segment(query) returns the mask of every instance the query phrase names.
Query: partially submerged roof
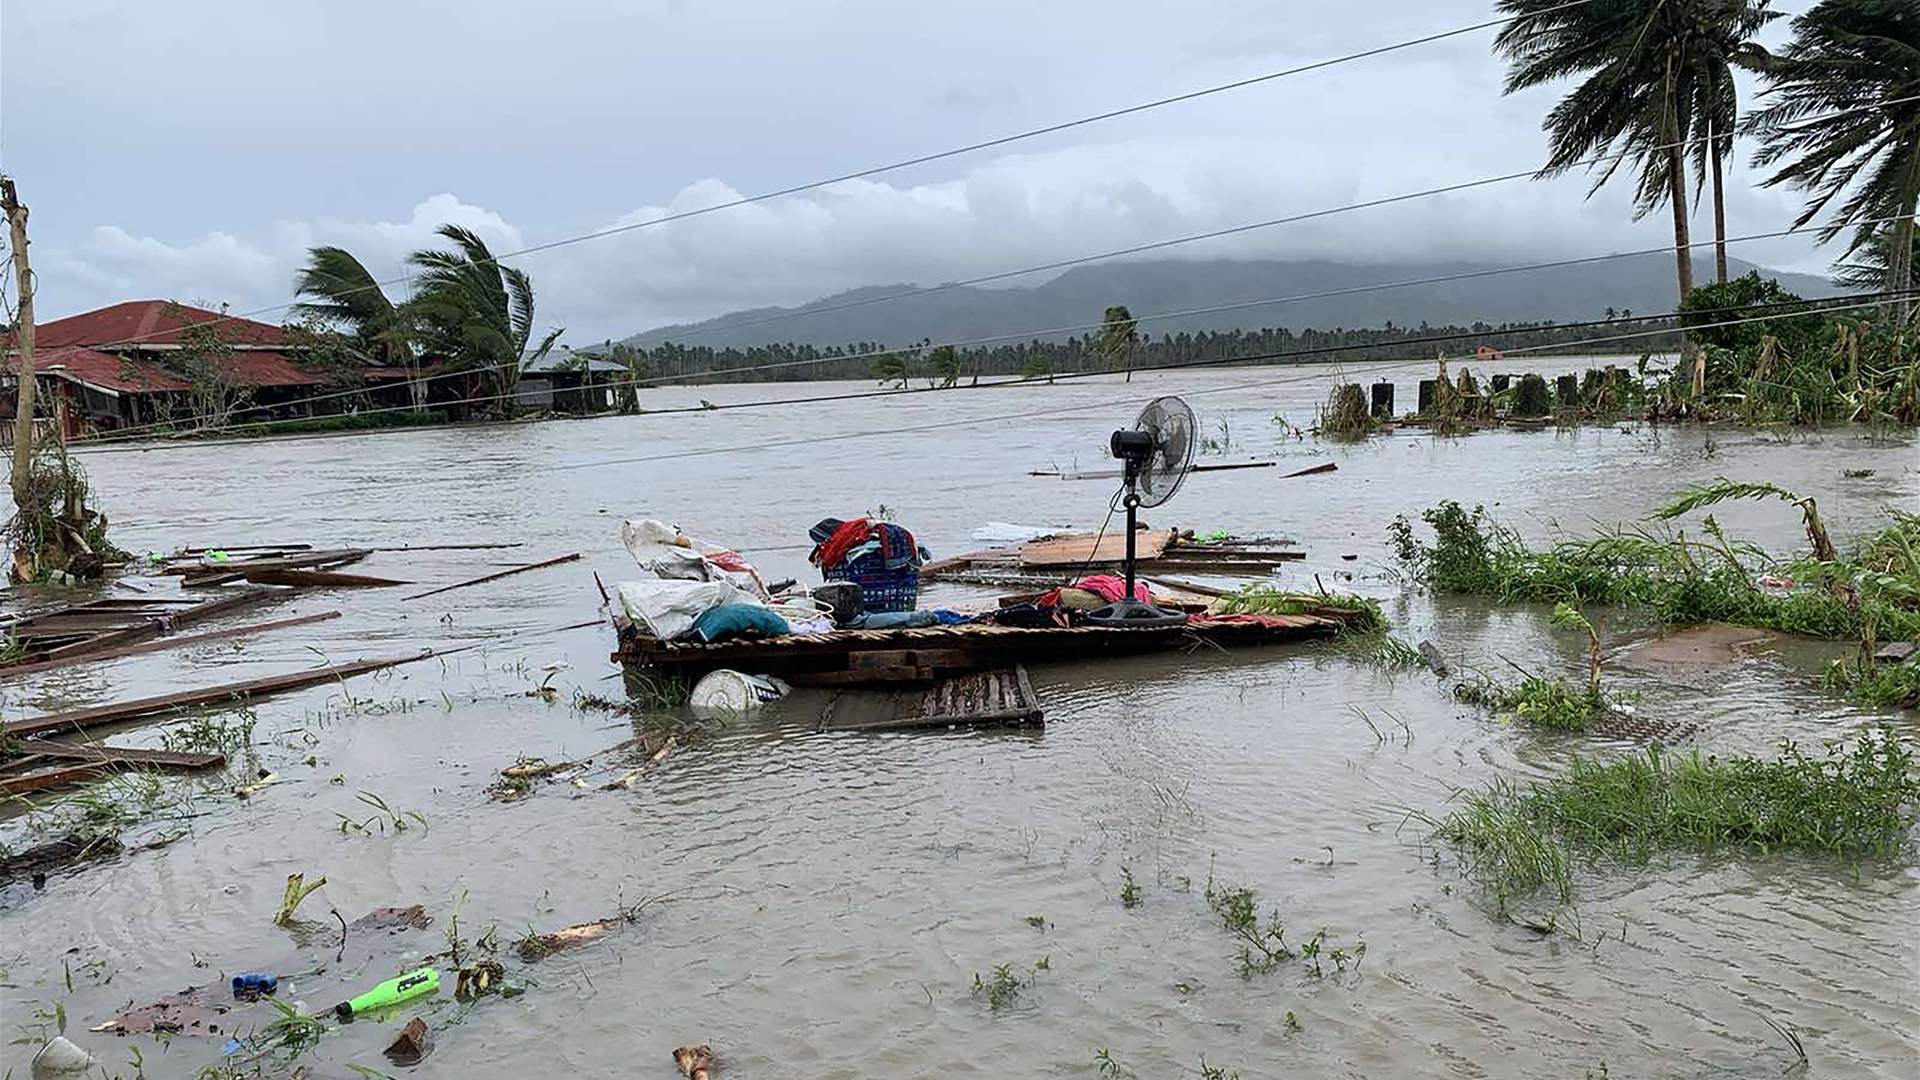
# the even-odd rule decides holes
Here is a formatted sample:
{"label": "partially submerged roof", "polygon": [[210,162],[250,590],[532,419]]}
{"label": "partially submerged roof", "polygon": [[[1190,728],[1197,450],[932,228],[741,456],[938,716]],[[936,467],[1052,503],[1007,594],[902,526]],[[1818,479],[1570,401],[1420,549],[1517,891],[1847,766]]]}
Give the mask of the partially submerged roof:
{"label": "partially submerged roof", "polygon": [[[36,375],[58,378],[110,394],[141,394],[189,391],[190,384],[156,365],[89,349],[68,347],[35,352]],[[19,369],[19,355],[10,353],[6,358],[7,372],[17,376]]]}

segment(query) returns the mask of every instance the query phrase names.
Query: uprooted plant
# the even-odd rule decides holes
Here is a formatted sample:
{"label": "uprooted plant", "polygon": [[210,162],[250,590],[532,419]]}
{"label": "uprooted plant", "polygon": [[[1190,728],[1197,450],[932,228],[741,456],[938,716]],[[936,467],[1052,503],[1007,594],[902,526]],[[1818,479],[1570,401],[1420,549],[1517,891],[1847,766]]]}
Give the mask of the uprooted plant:
{"label": "uprooted plant", "polygon": [[99,578],[108,563],[126,559],[126,554],[107,540],[107,518],[87,505],[90,490],[84,469],[55,441],[36,447],[23,485],[17,485],[17,509],[4,531],[12,551],[11,580],[19,583],[54,580],[57,575],[79,579]]}
{"label": "uprooted plant", "polygon": [[1572,870],[1580,861],[1638,865],[1665,851],[1735,849],[1762,853],[1793,851],[1855,858],[1888,856],[1899,850],[1920,811],[1920,785],[1910,744],[1889,732],[1868,732],[1850,747],[1833,742],[1817,757],[1786,741],[1777,757],[1674,755],[1656,747],[1609,761],[1575,757],[1564,776],[1519,786],[1498,778],[1480,790],[1463,792],[1455,809],[1438,818],[1416,813],[1457,856],[1464,873],[1491,889],[1500,902],[1550,885],[1563,903],[1573,898]]}
{"label": "uprooted plant", "polygon": [[1337,972],[1344,972],[1350,963],[1357,969],[1367,950],[1364,940],[1350,947],[1326,947],[1327,929],[1318,930],[1296,949],[1287,942],[1285,925],[1277,910],[1270,910],[1264,922],[1258,915],[1259,896],[1251,887],[1218,885],[1210,876],[1204,891],[1205,900],[1223,926],[1240,944],[1237,969],[1244,980],[1270,971],[1283,962],[1299,958],[1307,973],[1317,978],[1325,975],[1324,962],[1334,963]]}

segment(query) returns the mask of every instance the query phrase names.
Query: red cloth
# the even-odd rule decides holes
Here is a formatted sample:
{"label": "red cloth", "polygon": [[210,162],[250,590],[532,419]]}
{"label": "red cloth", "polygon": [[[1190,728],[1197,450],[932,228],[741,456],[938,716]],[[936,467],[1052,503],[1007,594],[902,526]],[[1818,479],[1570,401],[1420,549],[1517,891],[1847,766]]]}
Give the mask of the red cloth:
{"label": "red cloth", "polygon": [[823,568],[838,566],[843,560],[848,551],[864,542],[871,531],[871,522],[863,517],[843,522],[827,540],[816,548],[811,557],[811,562]]}
{"label": "red cloth", "polygon": [[[1072,587],[1093,592],[1109,603],[1119,602],[1125,595],[1125,583],[1123,578],[1113,575],[1094,575],[1080,578]],[[1148,587],[1144,582],[1136,581],[1134,587],[1135,599],[1143,603],[1151,603],[1151,596]]]}

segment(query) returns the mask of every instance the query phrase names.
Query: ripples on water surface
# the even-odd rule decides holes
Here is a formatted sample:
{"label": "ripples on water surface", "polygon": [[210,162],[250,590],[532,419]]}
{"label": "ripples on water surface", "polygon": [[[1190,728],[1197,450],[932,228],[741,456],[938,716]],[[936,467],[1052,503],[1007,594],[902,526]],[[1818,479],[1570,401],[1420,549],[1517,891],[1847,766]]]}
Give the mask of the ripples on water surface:
{"label": "ripples on water surface", "polygon": [[[1532,612],[1404,594],[1385,560],[1383,525],[1445,497],[1486,504],[1533,537],[1637,517],[1680,484],[1727,473],[1817,494],[1837,534],[1853,537],[1920,490],[1912,438],[1601,428],[1433,440],[1411,431],[1348,447],[1285,438],[1272,417],[1307,425],[1327,389],[1323,371],[1260,389],[1221,390],[1274,374],[1222,372],[814,406],[116,453],[86,458],[119,540],[131,547],[307,540],[341,545],[524,540],[519,551],[375,555],[364,569],[434,584],[577,549],[584,562],[408,605],[401,590],[334,593],[279,606],[275,615],[341,608],[337,622],[47,674],[7,693],[8,717],[335,659],[485,640],[485,649],[258,703],[259,760],[293,779],[250,802],[196,801],[191,836],[164,849],[0,894],[0,1002],[10,1038],[58,999],[79,1032],[129,1003],[247,968],[311,965],[268,921],[288,872],[325,873],[321,909],[425,902],[438,920],[420,948],[434,947],[456,902],[468,934],[495,923],[505,939],[607,914],[619,900],[675,892],[606,944],[542,961],[525,997],[489,1000],[458,1025],[451,1001],[430,1008],[440,1043],[420,1072],[468,1077],[668,1075],[673,1045],[711,1041],[727,1077],[1092,1076],[1102,1046],[1137,1076],[1195,1075],[1200,1057],[1248,1076],[1490,1076],[1775,1076],[1792,1060],[1762,1014],[1799,1027],[1818,1076],[1914,1077],[1920,1048],[1915,861],[1856,867],[1792,858],[1684,856],[1580,879],[1585,945],[1504,922],[1418,844],[1406,810],[1435,810],[1461,784],[1552,773],[1571,752],[1619,748],[1512,729],[1453,703],[1428,675],[1385,676],[1310,647],[1039,668],[1033,678],[1049,713],[1045,733],[813,734],[820,699],[802,695],[709,745],[680,752],[628,793],[581,792],[562,783],[507,806],[483,800],[492,772],[520,755],[581,756],[626,736],[603,716],[524,696],[549,663],[569,662],[554,685],[609,693],[606,632],[550,630],[594,615],[590,570],[620,578],[619,518],[655,515],[752,550],[770,576],[801,575],[808,524],[886,505],[940,554],[962,550],[984,520],[1099,525],[1107,487],[1026,477],[1049,465],[1097,467],[1106,434],[1155,392],[1189,392],[1208,435],[1294,466],[1337,460],[1338,473],[1286,482],[1273,470],[1196,476],[1155,522],[1287,534],[1312,553],[1293,578],[1380,595],[1399,633],[1479,664],[1577,662],[1578,645]],[[1807,646],[1705,678],[1618,673],[1650,714],[1703,721],[1704,748],[1763,752],[1779,739],[1839,738],[1877,721],[1817,689],[1821,648]],[[1313,981],[1291,965],[1245,982],[1201,892],[1208,876],[1256,888],[1292,930],[1368,946],[1359,974]],[[358,1024],[329,1035],[309,1061],[321,1077],[377,1066],[392,1024]],[[428,818],[426,833],[343,837],[336,822],[363,789]],[[1793,514],[1774,505],[1716,507],[1728,530],[1783,549],[1801,542]],[[1047,959],[1034,987],[997,1016],[968,994],[974,973]],[[586,468],[581,463],[915,426],[921,434]],[[165,1048],[140,1039],[148,1076],[191,1076],[218,1057],[218,1041],[181,1037]],[[659,391],[649,405],[782,397],[792,385]],[[296,983],[316,1009],[390,973],[382,968]],[[127,1041],[83,1035],[109,1066],[130,1077]],[[1055,407],[1070,414],[956,427],[952,421]],[[1130,911],[1118,902],[1122,865],[1145,894]],[[19,1076],[31,1047],[3,1051]]]}

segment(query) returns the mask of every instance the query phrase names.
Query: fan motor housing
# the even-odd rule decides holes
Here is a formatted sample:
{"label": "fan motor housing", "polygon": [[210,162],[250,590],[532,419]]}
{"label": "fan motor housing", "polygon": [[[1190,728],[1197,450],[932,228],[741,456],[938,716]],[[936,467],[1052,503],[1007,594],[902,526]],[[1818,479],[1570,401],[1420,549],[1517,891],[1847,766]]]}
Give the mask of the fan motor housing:
{"label": "fan motor housing", "polygon": [[1115,430],[1111,436],[1110,449],[1113,456],[1122,460],[1143,461],[1152,456],[1155,450],[1155,438],[1151,432],[1140,430]]}

